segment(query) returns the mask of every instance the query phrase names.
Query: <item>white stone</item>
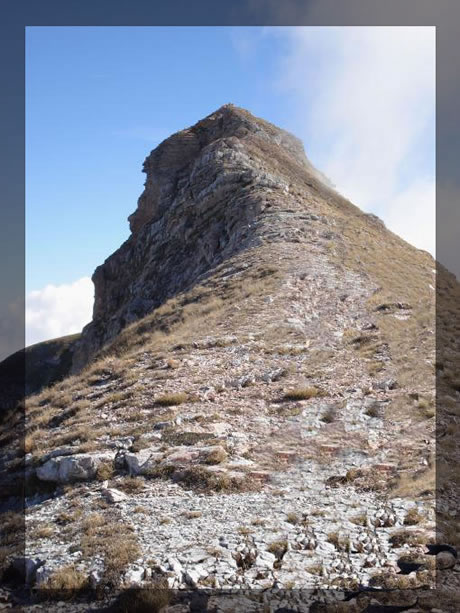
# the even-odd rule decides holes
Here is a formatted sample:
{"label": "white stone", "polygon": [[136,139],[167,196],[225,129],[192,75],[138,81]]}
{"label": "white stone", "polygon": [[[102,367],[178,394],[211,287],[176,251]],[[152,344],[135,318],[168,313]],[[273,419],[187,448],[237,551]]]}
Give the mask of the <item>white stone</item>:
{"label": "white stone", "polygon": [[200,580],[201,576],[201,574],[195,569],[190,569],[185,572],[183,576],[185,583],[186,583],[192,587],[196,587]]}
{"label": "white stone", "polygon": [[125,583],[129,585],[136,585],[140,584],[143,580],[145,576],[145,569],[141,566],[136,565],[132,565],[125,573]]}
{"label": "white stone", "polygon": [[162,459],[163,455],[160,451],[159,453],[156,447],[154,448],[150,448],[144,449],[136,453],[127,453],[124,455],[124,459],[127,466],[128,470],[131,475],[140,475],[148,473],[156,464],[158,460]]}
{"label": "white stone", "polygon": [[97,456],[93,456],[85,454],[76,454],[76,455],[65,457],[58,457],[50,459],[41,466],[37,468],[36,474],[39,479],[45,481],[52,481],[62,483],[67,483],[80,480],[84,481],[94,479],[96,475],[98,465],[101,458]]}
{"label": "white stone", "polygon": [[112,504],[124,501],[129,499],[129,496],[125,494],[125,493],[113,488],[102,488],[102,493],[108,502]]}
{"label": "white stone", "polygon": [[174,558],[168,558],[168,563],[170,570],[174,572],[178,577],[180,577],[183,570],[181,563],[176,559]]}

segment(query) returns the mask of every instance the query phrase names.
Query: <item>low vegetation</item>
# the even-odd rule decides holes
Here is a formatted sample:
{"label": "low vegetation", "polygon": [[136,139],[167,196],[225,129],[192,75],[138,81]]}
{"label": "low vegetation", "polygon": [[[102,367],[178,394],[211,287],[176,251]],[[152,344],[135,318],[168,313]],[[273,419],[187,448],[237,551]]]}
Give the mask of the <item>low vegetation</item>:
{"label": "low vegetation", "polygon": [[116,602],[115,609],[118,613],[161,613],[170,603],[172,599],[172,593],[164,579],[157,579],[150,585],[143,588],[131,588],[121,593]]}
{"label": "low vegetation", "polygon": [[287,516],[286,521],[294,525],[300,523],[300,518],[295,512],[291,512],[287,514]]}
{"label": "low vegetation", "polygon": [[416,507],[412,507],[414,508],[409,509],[404,519],[404,524],[407,525],[415,525],[423,521],[424,517],[423,516],[418,510]]}
{"label": "low vegetation", "polygon": [[310,387],[304,387],[294,388],[287,391],[283,394],[283,399],[288,401],[303,400],[325,395],[323,391],[316,387],[312,386]]}
{"label": "low vegetation", "polygon": [[162,406],[172,406],[179,405],[186,402],[190,398],[187,394],[183,392],[178,392],[180,393],[175,393],[165,394],[156,398],[155,399],[155,404]]}
{"label": "low vegetation", "polygon": [[116,484],[116,488],[119,489],[128,494],[133,494],[141,492],[145,487],[145,480],[141,477],[128,476],[117,480]]}
{"label": "low vegetation", "polygon": [[92,513],[82,522],[81,548],[84,558],[89,559],[99,556],[103,558],[104,564],[104,573],[103,582],[115,586],[119,583],[124,569],[138,558],[141,552],[131,526],[123,522],[100,513]]}
{"label": "low vegetation", "polygon": [[222,463],[226,461],[228,456],[227,452],[221,447],[217,447],[209,451],[206,455],[204,462],[209,465],[217,465]]}
{"label": "low vegetation", "polygon": [[409,530],[402,529],[393,533],[390,538],[390,542],[393,547],[401,547],[406,544],[410,546],[413,546],[425,543],[426,538],[423,534]]}
{"label": "low vegetation", "polygon": [[255,490],[254,483],[245,478],[236,478],[224,473],[216,473],[208,470],[202,466],[196,465],[188,468],[175,474],[174,478],[185,487],[207,492],[233,492]]}
{"label": "low vegetation", "polygon": [[73,565],[69,565],[55,570],[38,588],[39,595],[47,599],[58,600],[70,600],[80,593],[88,589],[89,584],[87,575],[77,569]]}
{"label": "low vegetation", "polygon": [[288,548],[288,542],[285,540],[278,540],[269,544],[268,549],[269,552],[275,555],[275,557],[279,560],[281,560]]}

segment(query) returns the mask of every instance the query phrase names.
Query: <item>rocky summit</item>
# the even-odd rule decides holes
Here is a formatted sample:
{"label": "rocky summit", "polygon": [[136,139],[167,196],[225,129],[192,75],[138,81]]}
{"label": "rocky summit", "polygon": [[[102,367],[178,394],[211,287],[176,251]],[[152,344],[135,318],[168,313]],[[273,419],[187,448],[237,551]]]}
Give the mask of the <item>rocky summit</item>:
{"label": "rocky summit", "polygon": [[[415,249],[340,195],[309,161],[298,138],[236,106],[226,105],[193,126],[168,137],[144,160],[145,188],[129,221],[132,236],[94,272],[95,298],[93,321],[73,340],[67,376],[26,399],[24,451],[11,447],[3,462],[13,475],[25,465],[26,556],[3,555],[5,569],[20,568],[25,581],[42,595],[81,594],[91,587],[106,595],[117,587],[149,588],[158,608],[116,610],[189,610],[300,611],[303,591],[313,591],[324,607],[333,587],[344,611],[361,611],[386,590],[403,590],[405,607],[428,611],[436,572],[452,595],[455,585],[452,569],[459,570],[450,521],[459,504],[451,492],[435,532],[435,459],[448,465],[453,455],[435,458],[436,411],[435,392],[436,369],[444,372],[442,423],[449,441],[449,415],[457,415],[460,392],[454,369],[458,337],[444,334],[442,361],[435,353],[435,289],[440,283],[452,318],[459,284],[425,252]],[[230,609],[213,601],[225,590],[245,595],[244,607]],[[183,605],[179,593],[186,590],[205,595],[207,604]],[[263,595],[270,593],[278,605],[269,609]],[[8,510],[7,519],[13,527],[18,514]],[[9,490],[10,503],[17,494],[12,483]]]}

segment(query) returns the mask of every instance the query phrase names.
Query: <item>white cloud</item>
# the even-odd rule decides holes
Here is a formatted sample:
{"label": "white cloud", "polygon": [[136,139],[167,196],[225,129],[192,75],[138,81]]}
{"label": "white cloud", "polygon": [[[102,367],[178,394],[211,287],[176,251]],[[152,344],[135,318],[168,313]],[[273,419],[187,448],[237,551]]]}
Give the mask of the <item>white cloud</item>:
{"label": "white cloud", "polygon": [[428,179],[422,179],[412,184],[405,190],[400,191],[389,203],[385,212],[385,221],[388,228],[412,244],[433,254],[435,253],[435,236],[436,222],[435,205],[436,195],[434,182]]}
{"label": "white cloud", "polygon": [[[378,214],[404,238],[418,247],[434,249],[434,151],[427,150],[434,144],[435,116],[435,27],[284,27],[266,29],[266,35],[281,37],[286,46],[276,77],[276,87],[292,96],[296,110],[295,120],[299,136],[303,137],[307,152],[313,151],[316,157],[312,160],[332,181],[341,193],[363,209]],[[424,185],[427,192],[420,193]]]}
{"label": "white cloud", "polygon": [[57,286],[49,284],[42,289],[29,292],[26,297],[26,346],[42,341],[78,332],[91,320],[94,297],[94,288],[91,279],[86,276],[72,283]]}

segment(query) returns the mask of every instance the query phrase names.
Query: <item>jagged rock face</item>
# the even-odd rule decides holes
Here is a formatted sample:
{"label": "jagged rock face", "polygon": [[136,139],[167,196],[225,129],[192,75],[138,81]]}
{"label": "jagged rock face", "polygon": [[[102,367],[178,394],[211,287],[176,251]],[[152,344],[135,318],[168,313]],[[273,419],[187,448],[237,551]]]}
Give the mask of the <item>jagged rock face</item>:
{"label": "jagged rock face", "polygon": [[74,355],[73,370],[79,371],[94,353],[118,334],[122,329],[162,304],[166,299],[187,288],[200,276],[237,252],[246,248],[256,240],[254,223],[273,199],[288,192],[290,172],[312,177],[318,176],[306,157],[301,142],[290,134],[231,105],[227,105],[195,125],[168,138],[151,153],[144,163],[144,171],[147,175],[145,189],[138,202],[138,208],[129,218],[132,236],[94,272],[95,296],[93,320],[84,330]]}

